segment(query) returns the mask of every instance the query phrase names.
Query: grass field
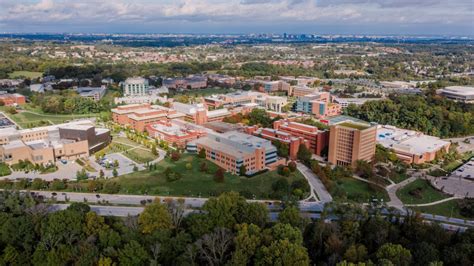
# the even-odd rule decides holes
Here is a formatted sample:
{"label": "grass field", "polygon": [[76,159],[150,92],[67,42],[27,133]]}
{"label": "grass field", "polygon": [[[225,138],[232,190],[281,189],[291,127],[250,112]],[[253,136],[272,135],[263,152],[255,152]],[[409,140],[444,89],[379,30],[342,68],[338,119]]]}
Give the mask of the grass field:
{"label": "grass field", "polygon": [[[260,199],[267,199],[272,191],[271,185],[276,179],[280,177],[275,171],[264,173],[250,178],[237,176],[226,173],[223,183],[218,183],[214,181],[214,173],[218,169],[216,165],[206,160],[193,155],[183,155],[179,161],[174,162],[167,158],[157,164],[157,170],[137,172],[112,179],[112,181],[116,181],[121,184],[121,189],[120,193],[135,194],[164,195],[204,197],[215,196],[227,191],[236,191],[245,195],[254,195]],[[169,183],[163,173],[167,167],[182,174],[182,178]],[[295,180],[304,178],[300,172],[296,171],[288,178],[290,183]],[[199,171],[201,162],[206,162],[208,166],[208,172]],[[192,169],[186,169],[186,163],[192,163]]]}
{"label": "grass field", "polygon": [[90,114],[78,115],[74,114],[68,115],[45,114],[41,114],[26,112],[20,112],[13,115],[7,114],[10,118],[23,128],[27,128],[34,127],[36,122],[45,121],[51,124],[58,124],[67,122],[75,119],[84,118],[97,117],[99,114]]}
{"label": "grass field", "polygon": [[468,217],[465,217],[460,214],[460,210],[458,204],[459,200],[452,200],[450,201],[449,201],[434,205],[430,206],[420,207],[412,207],[411,209],[421,212],[426,213],[445,216],[450,217],[460,218],[463,219]]}
{"label": "grass field", "polygon": [[4,176],[9,175],[11,174],[11,170],[8,165],[4,163],[0,163],[0,176]]}
{"label": "grass field", "polygon": [[15,71],[11,73],[9,73],[9,78],[14,78],[12,79],[24,77],[31,79],[35,79],[41,77],[42,77],[43,73],[41,72],[22,71],[21,71]]}
{"label": "grass field", "polygon": [[131,150],[126,150],[126,151],[122,153],[124,155],[130,159],[138,163],[144,163],[152,161],[158,157],[158,156],[152,154],[150,151],[136,148]]}
{"label": "grass field", "polygon": [[368,183],[352,178],[344,178],[337,181],[338,186],[346,193],[346,198],[350,201],[363,203],[361,202],[367,202],[373,197],[379,198],[383,198],[386,203],[389,199],[388,195],[385,190],[379,189],[381,190],[375,190],[370,187]]}
{"label": "grass field", "polygon": [[[234,89],[229,88],[225,88],[216,87],[212,88],[198,89],[190,91],[187,91],[183,94],[186,94],[190,96],[208,96],[214,94],[225,94],[234,91]],[[179,95],[183,93],[181,93],[176,94]]]}
{"label": "grass field", "polygon": [[397,191],[397,195],[403,203],[408,204],[419,204],[428,203],[444,199],[450,197],[433,188],[429,183],[429,181],[418,179],[402,188]]}

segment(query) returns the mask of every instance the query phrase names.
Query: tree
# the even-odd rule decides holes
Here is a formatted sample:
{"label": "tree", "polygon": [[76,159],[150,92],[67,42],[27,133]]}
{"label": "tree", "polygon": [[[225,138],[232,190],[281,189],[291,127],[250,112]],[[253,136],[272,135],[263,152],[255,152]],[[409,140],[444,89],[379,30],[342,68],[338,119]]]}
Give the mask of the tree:
{"label": "tree", "polygon": [[247,171],[245,166],[246,165],[242,164],[239,169],[239,175],[241,176],[245,176]]}
{"label": "tree", "polygon": [[297,154],[297,158],[304,163],[307,164],[310,162],[312,154],[311,153],[308,148],[304,144],[300,144]]}
{"label": "tree", "polygon": [[156,156],[157,154],[158,156],[158,152],[156,146],[156,145],[152,145],[151,149],[151,153]]}
{"label": "tree", "polygon": [[200,165],[200,171],[203,172],[207,172],[208,170],[208,166],[206,162],[202,162]]}
{"label": "tree", "polygon": [[171,154],[171,158],[173,161],[177,161],[179,160],[181,156],[180,153],[176,152],[172,152]]}
{"label": "tree", "polygon": [[76,178],[78,181],[83,180],[84,180],[88,179],[88,175],[85,170],[86,169],[81,169],[81,170],[76,172]]}
{"label": "tree", "polygon": [[300,265],[302,266],[309,265],[309,258],[305,248],[301,245],[292,243],[287,239],[281,240],[273,241],[269,247],[262,247],[256,259],[256,265],[293,265],[297,266]]}
{"label": "tree", "polygon": [[219,183],[223,183],[224,181],[224,177],[225,171],[224,169],[219,167],[216,171],[214,175],[214,180]]}
{"label": "tree", "polygon": [[112,171],[112,173],[113,177],[117,177],[118,176],[118,172],[116,168],[115,167]]}
{"label": "tree", "polygon": [[301,230],[304,226],[306,222],[300,215],[299,209],[298,208],[293,206],[289,206],[279,213],[278,218],[279,222],[281,223],[288,224],[294,227],[301,228]]}
{"label": "tree", "polygon": [[232,255],[231,265],[251,265],[257,252],[261,245],[263,236],[261,230],[257,225],[244,223],[236,225],[237,234],[234,239],[235,245],[235,250]]}
{"label": "tree", "polygon": [[86,215],[85,220],[85,224],[84,231],[87,236],[95,235],[98,236],[100,231],[106,230],[110,227],[105,223],[105,219],[101,216],[98,215],[94,212],[88,212]]}
{"label": "tree", "polygon": [[202,148],[199,150],[198,157],[201,158],[205,159],[206,157],[206,150],[203,148]]}
{"label": "tree", "polygon": [[121,265],[146,265],[148,261],[148,255],[144,248],[137,241],[133,240],[132,240],[121,249],[119,250],[118,255],[119,261]]}
{"label": "tree", "polygon": [[143,212],[139,215],[138,222],[141,228],[141,232],[145,234],[149,234],[158,229],[170,229],[173,227],[172,220],[171,216],[166,206],[157,201],[151,204],[146,206]]}
{"label": "tree", "polygon": [[365,246],[360,244],[361,245],[357,245],[353,244],[346,250],[344,254],[344,258],[348,261],[353,263],[362,262],[366,260],[367,258],[367,250]]}
{"label": "tree", "polygon": [[297,166],[296,162],[292,161],[291,160],[288,164],[288,166],[291,172],[295,172],[297,168]]}
{"label": "tree", "polygon": [[195,244],[199,256],[203,262],[207,265],[223,265],[229,260],[231,256],[231,252],[233,241],[233,237],[232,233],[229,229],[223,228],[217,228],[211,233],[205,235],[198,240]]}
{"label": "tree", "polygon": [[383,245],[377,250],[376,255],[377,259],[381,262],[385,261],[389,261],[393,263],[395,265],[410,265],[411,259],[411,255],[410,251],[404,248],[401,245],[397,244],[387,243]]}

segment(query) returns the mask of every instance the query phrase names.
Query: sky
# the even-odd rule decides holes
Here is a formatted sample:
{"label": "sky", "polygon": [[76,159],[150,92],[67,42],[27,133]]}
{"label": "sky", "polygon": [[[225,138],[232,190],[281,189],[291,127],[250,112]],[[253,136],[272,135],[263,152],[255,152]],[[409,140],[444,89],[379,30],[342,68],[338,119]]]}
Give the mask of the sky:
{"label": "sky", "polygon": [[0,32],[38,32],[125,33],[231,33],[235,34],[252,33],[285,33],[349,34],[458,35],[474,35],[474,0],[84,0],[0,0]]}

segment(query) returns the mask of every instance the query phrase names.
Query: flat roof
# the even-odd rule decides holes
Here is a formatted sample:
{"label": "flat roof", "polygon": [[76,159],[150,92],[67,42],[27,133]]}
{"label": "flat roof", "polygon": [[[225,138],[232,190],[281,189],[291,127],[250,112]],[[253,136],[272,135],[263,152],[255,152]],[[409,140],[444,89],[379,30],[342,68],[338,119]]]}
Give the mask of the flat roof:
{"label": "flat roof", "polygon": [[359,130],[363,130],[369,128],[370,126],[363,124],[357,123],[350,121],[346,121],[348,122],[344,122],[337,124],[337,126],[341,126],[355,129]]}
{"label": "flat roof", "polygon": [[411,130],[403,129],[388,125],[379,126],[377,128],[377,142],[387,148],[390,148],[395,150],[408,152],[414,154],[420,155],[427,152],[431,152],[436,151],[451,143],[446,141],[440,139],[440,138],[423,134],[423,133]]}
{"label": "flat roof", "polygon": [[450,93],[465,96],[474,96],[474,87],[466,86],[451,86],[441,89],[441,92]]}

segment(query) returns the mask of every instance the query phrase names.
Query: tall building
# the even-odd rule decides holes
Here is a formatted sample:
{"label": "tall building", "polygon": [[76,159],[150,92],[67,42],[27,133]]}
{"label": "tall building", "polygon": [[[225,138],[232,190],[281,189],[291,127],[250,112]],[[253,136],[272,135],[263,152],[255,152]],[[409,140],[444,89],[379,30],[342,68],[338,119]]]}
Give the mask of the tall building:
{"label": "tall building", "polygon": [[330,127],[329,150],[328,160],[331,164],[341,166],[355,166],[355,162],[358,160],[371,161],[375,154],[377,127],[350,121],[346,121],[332,126]]}
{"label": "tall building", "polygon": [[149,86],[149,82],[147,79],[139,77],[136,77],[132,78],[127,78],[123,84],[124,97],[125,96],[131,96],[146,95],[148,94]]}

